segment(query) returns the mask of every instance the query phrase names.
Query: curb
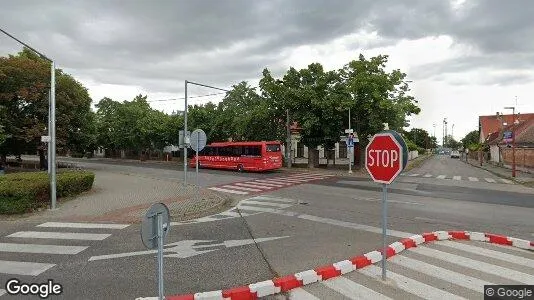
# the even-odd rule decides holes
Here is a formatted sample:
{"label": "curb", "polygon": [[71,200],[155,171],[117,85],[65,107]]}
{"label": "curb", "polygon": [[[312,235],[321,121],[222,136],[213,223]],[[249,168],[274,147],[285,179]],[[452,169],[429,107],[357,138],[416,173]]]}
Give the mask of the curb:
{"label": "curb", "polygon": [[482,166],[476,164],[472,164],[468,162],[464,161],[462,161],[468,165],[484,170],[498,177],[510,180],[518,184],[524,185],[524,184],[532,181],[525,181],[514,178],[510,176],[504,175],[500,173],[486,168]]}
{"label": "curb", "polygon": [[[239,287],[229,289],[181,295],[167,296],[164,299],[171,300],[252,300],[262,297],[281,293],[313,283],[340,276],[376,263],[382,261],[383,250],[379,249],[356,257],[313,269],[300,272],[280,278],[276,278]],[[386,259],[410,248],[416,247],[421,244],[444,240],[464,240],[479,241],[515,247],[532,251],[534,251],[534,241],[530,241],[521,239],[488,233],[464,231],[436,231],[412,236],[390,244],[385,251],[386,255]],[[157,300],[157,297],[142,297],[135,300]]]}

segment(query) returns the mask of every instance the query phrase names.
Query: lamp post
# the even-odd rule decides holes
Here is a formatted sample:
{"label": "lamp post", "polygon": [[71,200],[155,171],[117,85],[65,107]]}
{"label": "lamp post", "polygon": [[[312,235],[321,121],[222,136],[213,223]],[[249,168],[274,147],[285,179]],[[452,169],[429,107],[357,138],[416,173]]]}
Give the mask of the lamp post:
{"label": "lamp post", "polygon": [[55,62],[51,59],[41,53],[12,35],[4,30],[0,28],[0,31],[9,37],[31,50],[37,54],[43,59],[51,63],[51,72],[49,114],[49,118],[48,135],[50,138],[48,149],[49,165],[49,169],[48,171],[50,183],[50,188],[51,208],[52,210],[56,209],[56,199],[57,201],[56,192],[56,128],[55,124],[56,120],[55,111],[56,113],[55,104],[56,104],[55,97]]}
{"label": "lamp post", "polygon": [[228,90],[224,89],[207,85],[190,81],[186,80],[185,81],[185,96],[184,123],[184,185],[188,184],[187,183],[187,149],[189,142],[189,138],[187,135],[187,121],[188,97],[188,93],[187,89],[189,83],[190,84],[204,87],[223,91],[227,92],[231,92]]}
{"label": "lamp post", "polygon": [[504,107],[504,109],[512,109],[512,128],[511,126],[512,134],[512,177],[516,178],[516,171],[515,152],[515,134],[513,126],[515,125],[515,107]]}

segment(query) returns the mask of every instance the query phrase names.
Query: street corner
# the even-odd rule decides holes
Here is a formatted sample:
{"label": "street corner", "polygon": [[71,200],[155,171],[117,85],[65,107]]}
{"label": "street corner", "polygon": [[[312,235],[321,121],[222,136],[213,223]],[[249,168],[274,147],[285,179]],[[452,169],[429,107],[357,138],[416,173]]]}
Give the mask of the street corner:
{"label": "street corner", "polygon": [[224,195],[205,189],[201,189],[194,192],[179,196],[166,198],[159,201],[154,201],[132,206],[118,208],[99,214],[78,214],[70,215],[61,219],[64,221],[101,222],[140,223],[143,217],[152,204],[157,203],[163,203],[169,208],[170,216],[173,221],[183,221],[218,213],[223,211],[229,207],[235,201],[228,196]]}

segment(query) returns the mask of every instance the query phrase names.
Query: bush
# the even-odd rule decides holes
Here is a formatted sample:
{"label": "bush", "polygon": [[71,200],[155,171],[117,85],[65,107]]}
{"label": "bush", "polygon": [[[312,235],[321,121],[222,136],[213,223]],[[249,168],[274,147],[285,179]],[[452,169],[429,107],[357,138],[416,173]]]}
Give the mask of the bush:
{"label": "bush", "polygon": [[[36,209],[48,205],[50,190],[49,185],[49,181],[47,172],[21,172],[19,173],[8,174],[4,176],[0,176],[0,214],[17,214],[34,211]],[[57,174],[57,184],[56,189],[57,193],[57,197],[63,197],[74,196],[83,192],[91,189],[94,181],[94,174],[86,171],[59,171]]]}

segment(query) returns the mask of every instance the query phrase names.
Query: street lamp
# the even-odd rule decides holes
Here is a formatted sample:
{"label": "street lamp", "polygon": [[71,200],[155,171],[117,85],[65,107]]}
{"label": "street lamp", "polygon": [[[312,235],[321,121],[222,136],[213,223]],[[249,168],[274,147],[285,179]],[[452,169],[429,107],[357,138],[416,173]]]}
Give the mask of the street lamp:
{"label": "street lamp", "polygon": [[56,209],[56,199],[57,201],[56,192],[56,128],[55,124],[56,120],[55,113],[55,66],[55,62],[30,46],[15,37],[4,30],[0,28],[0,32],[1,32],[34,52],[44,59],[51,63],[51,73],[49,113],[48,135],[50,138],[48,150],[49,164],[50,193],[51,203],[51,208],[52,210]]}
{"label": "street lamp", "polygon": [[187,113],[188,105],[187,101],[188,99],[188,95],[187,88],[188,84],[191,84],[204,87],[223,91],[227,92],[231,92],[228,90],[224,89],[207,85],[186,80],[185,81],[185,96],[184,123],[184,185],[188,184],[187,183],[187,146],[189,143],[189,138],[187,135]]}
{"label": "street lamp", "polygon": [[512,111],[512,128],[511,126],[512,134],[512,177],[516,178],[516,171],[515,152],[515,135],[513,126],[515,123],[515,107],[504,107],[504,109],[511,109]]}

